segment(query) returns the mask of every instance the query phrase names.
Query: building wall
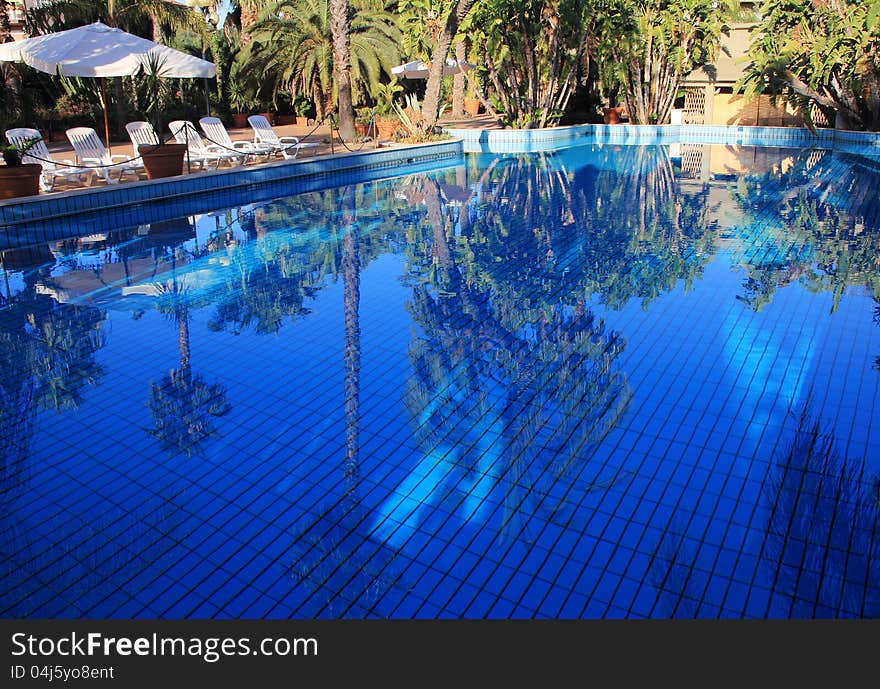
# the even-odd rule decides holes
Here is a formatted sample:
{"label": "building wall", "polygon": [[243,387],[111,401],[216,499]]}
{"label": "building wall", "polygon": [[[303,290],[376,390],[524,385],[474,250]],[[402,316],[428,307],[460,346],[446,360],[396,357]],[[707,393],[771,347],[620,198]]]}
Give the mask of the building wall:
{"label": "building wall", "polygon": [[741,95],[723,94],[715,94],[713,100],[710,124],[717,124],[747,126],[803,126],[803,119],[797,114],[780,98],[774,106],[769,96],[763,95],[756,98],[747,99]]}

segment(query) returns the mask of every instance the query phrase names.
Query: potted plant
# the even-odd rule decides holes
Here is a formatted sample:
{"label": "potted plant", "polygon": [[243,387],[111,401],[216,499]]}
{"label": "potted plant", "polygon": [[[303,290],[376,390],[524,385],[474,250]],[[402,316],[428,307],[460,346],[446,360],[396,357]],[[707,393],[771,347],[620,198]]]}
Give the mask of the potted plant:
{"label": "potted plant", "polygon": [[258,101],[257,114],[259,114],[266,118],[270,125],[275,125],[275,116],[272,109],[273,107],[271,101]]}
{"label": "potted plant", "polygon": [[297,126],[306,127],[308,126],[308,116],[312,109],[312,102],[303,95],[298,95],[294,102],[294,109],[296,117],[296,121],[295,122]]}
{"label": "potted plant", "polygon": [[5,144],[0,147],[6,165],[0,167],[0,199],[5,199],[26,196],[33,196],[39,194],[39,182],[43,166],[38,163],[22,163],[22,155],[40,140],[31,138],[26,145]]}
{"label": "potted plant", "polygon": [[605,124],[620,124],[622,121],[622,116],[623,110],[622,106],[612,106],[603,108],[603,120]]}
{"label": "potted plant", "polygon": [[229,106],[232,112],[233,125],[237,128],[244,128],[248,126],[247,118],[255,104],[255,99],[248,91],[243,82],[233,79],[229,84],[228,98]]}
{"label": "potted plant", "polygon": [[155,179],[183,174],[187,143],[165,142],[162,133],[162,117],[171,100],[171,86],[167,79],[161,75],[162,66],[161,59],[150,58],[141,79],[144,111],[153,126],[159,141],[159,145],[146,145],[142,144],[137,147],[137,153],[141,156],[148,179]]}
{"label": "potted plant", "polygon": [[397,103],[393,103],[393,107],[400,123],[400,127],[403,131],[404,136],[410,139],[429,140],[431,132],[429,132],[421,111],[421,107],[415,94],[406,94],[405,99],[405,105],[402,106]]}
{"label": "potted plant", "polygon": [[375,128],[372,132],[370,131],[373,118],[373,110],[368,107],[360,107],[355,110],[355,130],[357,135],[363,139],[364,138],[371,135],[376,136]]}
{"label": "potted plant", "polygon": [[472,85],[469,79],[467,93],[463,102],[463,106],[466,113],[471,116],[475,116],[479,114],[482,104],[480,100],[475,96],[473,83]]}
{"label": "potted plant", "polygon": [[378,84],[375,94],[377,102],[375,109],[375,118],[374,122],[377,132],[377,138],[382,139],[392,139],[397,131],[400,122],[395,113],[394,106],[394,97],[396,93],[403,91],[403,87],[399,83]]}

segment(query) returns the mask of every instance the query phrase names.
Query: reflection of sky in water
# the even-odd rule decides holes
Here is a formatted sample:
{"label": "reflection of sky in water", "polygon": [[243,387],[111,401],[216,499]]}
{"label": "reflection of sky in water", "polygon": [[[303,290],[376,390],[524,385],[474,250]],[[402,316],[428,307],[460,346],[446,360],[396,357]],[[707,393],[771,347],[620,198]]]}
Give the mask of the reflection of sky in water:
{"label": "reflection of sky in water", "polygon": [[[4,473],[2,609],[7,616],[483,617],[876,615],[876,494],[880,336],[866,284],[877,279],[863,249],[878,237],[868,188],[876,188],[877,176],[844,157],[820,156],[769,150],[755,152],[756,177],[698,183],[659,147],[571,148],[548,158],[473,156],[466,166],[88,237],[51,245],[53,264],[18,265],[43,252],[10,256],[0,313]],[[819,222],[798,222],[797,199],[813,176],[820,181]],[[805,407],[835,450],[819,457],[802,453],[812,426],[798,419]],[[834,297],[827,256],[847,254],[850,286]]]}

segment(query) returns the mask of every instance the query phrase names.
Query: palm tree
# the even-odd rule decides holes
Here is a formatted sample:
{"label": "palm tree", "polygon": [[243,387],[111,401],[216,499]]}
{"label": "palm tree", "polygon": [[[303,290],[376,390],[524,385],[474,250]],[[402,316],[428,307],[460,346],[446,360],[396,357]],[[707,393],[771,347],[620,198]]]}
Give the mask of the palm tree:
{"label": "palm tree", "polygon": [[259,22],[261,13],[265,8],[271,4],[268,0],[238,0],[240,11],[240,44],[243,49],[253,40],[253,30]]}
{"label": "palm tree", "polygon": [[443,26],[445,8],[441,0],[402,0],[398,6],[399,23],[403,34],[402,42],[405,54],[408,59],[416,59],[428,62],[432,59],[433,52]]}
{"label": "palm tree", "polygon": [[819,107],[825,115],[834,118],[837,128],[880,130],[880,56],[878,52],[878,7],[876,2],[858,2],[854,0],[817,0],[807,3],[784,0],[773,0],[760,4],[761,21],[753,32],[749,56],[751,62],[739,84],[748,98],[763,93],[783,97],[811,123],[811,104]]}
{"label": "palm tree", "polygon": [[460,25],[469,14],[476,0],[457,0],[449,9],[446,20],[438,36],[437,43],[433,56],[422,109],[425,125],[429,130],[433,128],[439,116],[440,106],[440,92],[444,66],[453,40],[456,36]]}
{"label": "palm tree", "polygon": [[[334,49],[329,0],[283,0],[276,8],[276,12],[264,19],[255,26],[249,68],[263,79],[273,80],[278,88],[289,90],[292,96],[303,95],[315,102],[318,119],[322,119],[334,109]],[[350,48],[351,86],[357,94],[371,94],[376,90],[384,70],[397,62],[400,33],[395,24],[393,16],[385,11],[356,12],[350,22]]]}
{"label": "palm tree", "polygon": [[337,93],[337,104],[339,119],[339,133],[343,140],[353,140],[355,135],[354,120],[354,113],[352,103],[350,27],[350,18],[351,10],[348,0],[330,0],[331,31],[333,50],[333,71]]}

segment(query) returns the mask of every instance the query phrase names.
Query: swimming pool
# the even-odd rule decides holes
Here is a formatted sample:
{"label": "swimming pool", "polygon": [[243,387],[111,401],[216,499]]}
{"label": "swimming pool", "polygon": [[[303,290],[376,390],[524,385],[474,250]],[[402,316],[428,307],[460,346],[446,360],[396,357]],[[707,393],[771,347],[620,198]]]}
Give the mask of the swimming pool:
{"label": "swimming pool", "polygon": [[0,609],[5,617],[169,618],[464,617],[876,617],[880,612],[880,414],[880,165],[852,154],[822,150],[738,147],[713,168],[706,146],[587,145],[530,155],[469,155],[464,164],[6,251],[0,328],[3,474]]}

